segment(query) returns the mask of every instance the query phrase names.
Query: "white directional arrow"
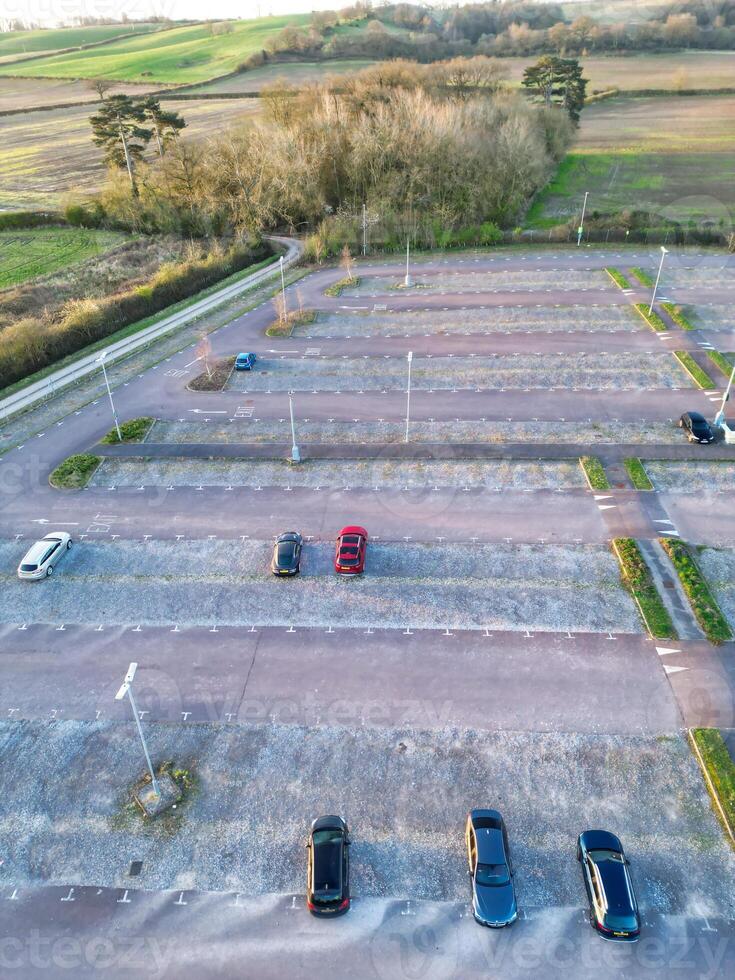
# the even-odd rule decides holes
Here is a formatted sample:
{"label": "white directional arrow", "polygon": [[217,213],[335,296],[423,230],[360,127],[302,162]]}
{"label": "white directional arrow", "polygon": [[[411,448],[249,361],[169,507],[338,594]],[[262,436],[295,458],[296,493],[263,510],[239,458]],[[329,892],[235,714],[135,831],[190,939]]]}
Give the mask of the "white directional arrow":
{"label": "white directional arrow", "polygon": [[684,671],[688,670],[690,668],[678,666],[670,666],[665,664],[664,669],[667,675]]}
{"label": "white directional arrow", "polygon": [[50,520],[43,518],[41,519],[35,519],[31,521],[31,523],[48,524]]}
{"label": "white directional arrow", "polygon": [[594,495],[594,500],[598,501],[601,500],[612,499],[612,495]]}
{"label": "white directional arrow", "polygon": [[190,409],[187,411],[197,414],[211,415],[214,414],[228,414],[227,410],[223,410],[207,411],[198,408],[196,409]]}
{"label": "white directional arrow", "polygon": [[298,354],[302,352],[298,350],[281,350],[269,349],[265,352],[269,353],[290,354]]}
{"label": "white directional arrow", "polygon": [[681,650],[673,648],[658,647],[657,645],[656,650],[659,656],[665,656],[671,654],[677,653],[681,653]]}
{"label": "white directional arrow", "polygon": [[668,519],[654,519],[654,523],[671,524],[674,522]]}
{"label": "white directional arrow", "polygon": [[[68,522],[54,521],[55,526],[78,526],[79,522]],[[46,518],[42,519],[36,519],[31,521],[31,523],[47,524],[51,522]]]}
{"label": "white directional arrow", "polygon": [[616,508],[617,505],[598,505],[598,509],[602,511],[608,509],[612,509]]}

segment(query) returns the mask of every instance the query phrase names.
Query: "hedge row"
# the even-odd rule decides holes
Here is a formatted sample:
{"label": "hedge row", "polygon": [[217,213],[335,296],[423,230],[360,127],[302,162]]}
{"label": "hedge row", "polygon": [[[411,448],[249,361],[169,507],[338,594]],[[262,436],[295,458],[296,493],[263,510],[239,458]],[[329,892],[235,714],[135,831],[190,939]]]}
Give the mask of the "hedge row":
{"label": "hedge row", "polygon": [[226,251],[216,251],[203,259],[164,264],[150,281],[130,290],[102,298],[77,300],[67,303],[59,321],[46,321],[33,318],[23,319],[0,332],[0,389],[30,375],[85,347],[199,292],[268,255],[270,250],[264,243],[252,245],[234,245]]}

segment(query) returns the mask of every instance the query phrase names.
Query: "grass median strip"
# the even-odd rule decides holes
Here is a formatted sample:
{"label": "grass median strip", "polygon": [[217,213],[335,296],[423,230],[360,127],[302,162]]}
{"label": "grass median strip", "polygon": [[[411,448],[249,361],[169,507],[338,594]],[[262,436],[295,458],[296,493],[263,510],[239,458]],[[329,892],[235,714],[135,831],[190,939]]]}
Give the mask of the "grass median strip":
{"label": "grass median strip", "polygon": [[630,282],[628,280],[620,271],[611,267],[605,268],[605,270],[612,280],[622,289],[627,289],[631,288]]}
{"label": "grass median strip", "polygon": [[339,280],[325,289],[325,295],[333,297],[339,297],[342,293],[343,289],[348,288],[357,288],[360,284],[360,278],[347,276]]}
{"label": "grass median strip", "polygon": [[654,280],[646,271],[639,267],[631,268],[631,271],[641,284],[648,287],[654,287]]}
{"label": "grass median strip", "polygon": [[718,351],[713,350],[707,352],[710,359],[726,376],[729,380],[735,361],[735,358],[733,354],[723,354]]}
{"label": "grass median strip", "polygon": [[717,387],[716,383],[712,379],[696,362],[690,353],[686,351],[673,351],[676,357],[688,373],[700,388],[705,389],[713,389]]}
{"label": "grass median strip", "polygon": [[227,383],[233,370],[235,362],[235,355],[220,359],[209,364],[208,369],[193,378],[186,387],[190,390],[195,391],[222,391]]}
{"label": "grass median strip", "polygon": [[636,457],[624,458],[624,464],[629,477],[635,489],[640,490],[654,490],[653,486],[640,459]]}
{"label": "grass median strip", "polygon": [[310,311],[298,310],[286,314],[284,318],[274,321],[266,330],[266,335],[270,337],[279,336],[290,336],[295,328],[300,326],[307,325],[314,322],[316,318],[316,311]]}
{"label": "grass median strip", "polygon": [[727,621],[718,604],[688,545],[682,541],[661,538],[660,542],[671,561],[678,575],[696,618],[710,642],[717,645],[732,639],[732,632]]}
{"label": "grass median strip", "polygon": [[716,803],[715,808],[724,819],[731,841],[735,835],[735,764],[719,729],[698,728],[691,730],[690,736],[698,751],[695,753],[704,769],[708,788]]}
{"label": "grass median strip", "polygon": [[641,303],[632,304],[636,310],[648,324],[651,328],[657,332],[665,332],[667,329],[666,325],[660,316],[654,312],[649,312],[649,304]]}
{"label": "grass median strip", "polygon": [[120,439],[116,428],[111,429],[104,437],[101,441],[102,444],[116,444],[120,442],[126,443],[141,442],[144,440],[153,424],[154,419],[150,417],[141,417],[126,421],[120,424]]}
{"label": "grass median strip", "polygon": [[579,461],[586,478],[591,489],[596,490],[606,490],[611,488],[602,463],[598,457],[594,456],[582,456]]}
{"label": "grass median strip", "polygon": [[662,302],[661,306],[676,324],[682,329],[690,331],[696,329],[691,322],[681,306],[670,302]]}
{"label": "grass median strip", "polygon": [[678,636],[670,617],[657,590],[649,569],[635,540],[631,538],[617,538],[612,540],[612,546],[620,564],[622,581],[636,601],[647,629],[653,637],[664,639],[677,639]]}
{"label": "grass median strip", "polygon": [[91,454],[77,454],[68,458],[63,462],[50,474],[49,481],[52,486],[59,489],[80,489],[86,486],[91,477],[101,463],[101,458]]}

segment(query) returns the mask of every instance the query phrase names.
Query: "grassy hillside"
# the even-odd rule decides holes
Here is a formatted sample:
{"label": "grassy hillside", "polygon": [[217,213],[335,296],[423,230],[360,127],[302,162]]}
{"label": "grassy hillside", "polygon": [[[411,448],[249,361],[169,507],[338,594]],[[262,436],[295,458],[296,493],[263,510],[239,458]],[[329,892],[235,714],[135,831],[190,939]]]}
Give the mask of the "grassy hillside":
{"label": "grassy hillside", "polygon": [[100,48],[43,58],[9,69],[4,73],[27,77],[91,78],[96,77],[133,81],[148,80],[176,83],[203,81],[234,70],[253,53],[263,48],[267,40],[288,25],[299,26],[308,25],[311,14],[302,14],[232,22],[233,29],[231,33],[213,35],[209,25],[191,25],[144,36],[122,40]]}
{"label": "grassy hillside", "polygon": [[16,285],[38,276],[43,276],[61,269],[66,269],[93,256],[101,253],[125,240],[125,235],[116,232],[100,231],[66,227],[38,227],[28,229],[0,232],[0,290]]}
{"label": "grassy hillside", "polygon": [[138,23],[72,28],[8,32],[0,34],[0,62],[37,53],[50,52],[94,43],[128,34],[142,34],[161,29],[161,24]]}

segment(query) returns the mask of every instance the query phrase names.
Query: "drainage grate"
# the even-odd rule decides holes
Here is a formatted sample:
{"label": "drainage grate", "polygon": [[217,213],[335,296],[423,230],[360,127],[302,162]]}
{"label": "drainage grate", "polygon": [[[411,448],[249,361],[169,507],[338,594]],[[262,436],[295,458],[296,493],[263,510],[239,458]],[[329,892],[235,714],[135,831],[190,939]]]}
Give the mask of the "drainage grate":
{"label": "drainage grate", "polygon": [[129,873],[131,877],[139,876],[142,870],[143,865],[143,861],[139,860],[135,860],[130,863]]}

